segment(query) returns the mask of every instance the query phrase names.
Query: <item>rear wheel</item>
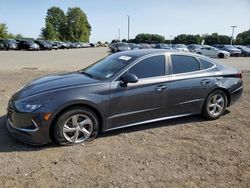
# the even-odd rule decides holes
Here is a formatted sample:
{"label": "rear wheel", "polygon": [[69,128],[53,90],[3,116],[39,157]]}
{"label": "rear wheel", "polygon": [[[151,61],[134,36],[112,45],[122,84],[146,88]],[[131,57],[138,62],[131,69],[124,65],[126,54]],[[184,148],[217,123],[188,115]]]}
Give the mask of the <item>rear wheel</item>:
{"label": "rear wheel", "polygon": [[219,53],[218,56],[220,58],[224,58],[224,54],[223,53]]}
{"label": "rear wheel", "polygon": [[220,90],[215,90],[209,95],[205,101],[203,108],[203,110],[202,114],[206,119],[213,120],[218,118],[223,114],[226,109],[227,105],[228,102],[227,97],[224,91]]}
{"label": "rear wheel", "polygon": [[79,107],[77,108],[73,108],[68,110],[61,115],[58,119],[54,127],[54,137],[56,142],[61,145],[67,145],[76,144],[89,141],[94,139],[97,136],[99,128],[99,123],[96,114],[89,109],[87,108]]}

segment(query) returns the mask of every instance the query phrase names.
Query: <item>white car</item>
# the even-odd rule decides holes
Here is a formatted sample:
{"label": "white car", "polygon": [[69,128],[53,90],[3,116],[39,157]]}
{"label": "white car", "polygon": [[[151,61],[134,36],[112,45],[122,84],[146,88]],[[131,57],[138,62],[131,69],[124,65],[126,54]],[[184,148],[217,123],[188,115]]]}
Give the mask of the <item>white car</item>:
{"label": "white car", "polygon": [[186,45],[182,44],[177,44],[174,46],[174,50],[175,49],[178,51],[185,52],[189,52],[189,51]]}
{"label": "white car", "polygon": [[230,53],[226,51],[217,49],[217,48],[210,46],[203,46],[200,48],[195,50],[196,53],[204,55],[210,57],[222,58],[226,58],[230,57]]}

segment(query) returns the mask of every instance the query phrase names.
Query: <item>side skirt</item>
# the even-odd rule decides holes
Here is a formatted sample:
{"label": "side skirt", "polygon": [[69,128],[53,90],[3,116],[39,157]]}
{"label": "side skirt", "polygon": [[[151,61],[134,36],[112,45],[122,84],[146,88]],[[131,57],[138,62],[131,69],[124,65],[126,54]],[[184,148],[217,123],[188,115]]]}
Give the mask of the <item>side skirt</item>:
{"label": "side skirt", "polygon": [[162,118],[153,119],[139,122],[126,125],[124,125],[117,127],[112,128],[102,131],[104,132],[114,130],[123,128],[130,127],[143,124],[155,122],[160,121],[171,119],[176,118],[188,116],[197,114],[195,113],[189,113],[191,114],[186,114],[171,116],[164,117]]}

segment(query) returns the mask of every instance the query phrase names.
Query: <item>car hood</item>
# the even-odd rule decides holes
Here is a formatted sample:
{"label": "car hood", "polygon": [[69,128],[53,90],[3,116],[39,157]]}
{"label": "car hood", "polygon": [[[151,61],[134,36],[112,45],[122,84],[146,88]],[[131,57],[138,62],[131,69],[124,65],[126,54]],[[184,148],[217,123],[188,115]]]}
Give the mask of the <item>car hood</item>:
{"label": "car hood", "polygon": [[33,80],[29,83],[21,88],[13,97],[14,98],[22,99],[30,96],[58,89],[62,89],[64,88],[90,84],[99,82],[98,81],[98,80],[88,77],[87,75],[81,74],[77,72],[71,72],[73,73],[55,74],[46,76]]}

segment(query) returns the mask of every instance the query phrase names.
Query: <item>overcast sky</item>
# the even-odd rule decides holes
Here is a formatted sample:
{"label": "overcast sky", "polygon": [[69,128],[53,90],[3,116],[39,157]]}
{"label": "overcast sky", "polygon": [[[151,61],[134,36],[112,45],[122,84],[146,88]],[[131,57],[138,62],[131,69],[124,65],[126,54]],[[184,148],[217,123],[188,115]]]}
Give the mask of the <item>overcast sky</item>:
{"label": "overcast sky", "polygon": [[121,38],[127,38],[127,15],[131,16],[131,38],[136,36],[139,33],[155,33],[160,34],[168,38],[182,33],[189,34],[200,34],[216,32],[220,34],[231,35],[231,25],[237,25],[235,32],[236,34],[243,31],[250,29],[250,0],[0,0],[0,23],[7,23],[10,32],[15,34],[20,33],[27,37],[38,37],[41,29],[44,25],[44,20],[47,9],[53,6],[57,6],[61,8],[65,11],[70,7],[80,7],[87,15],[90,23],[92,27],[92,31],[90,40],[93,42],[102,41],[109,41],[118,37],[118,33],[119,27],[121,32]]}

